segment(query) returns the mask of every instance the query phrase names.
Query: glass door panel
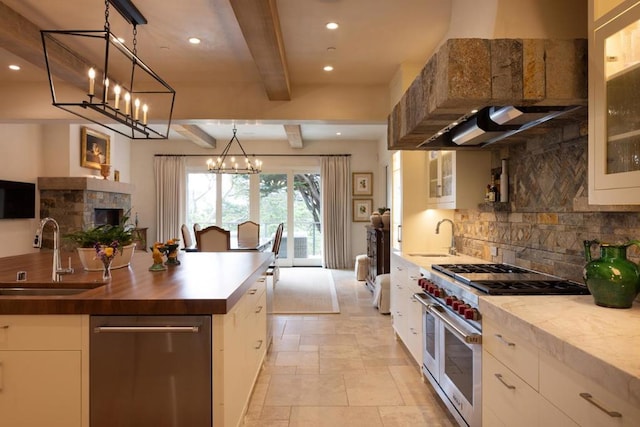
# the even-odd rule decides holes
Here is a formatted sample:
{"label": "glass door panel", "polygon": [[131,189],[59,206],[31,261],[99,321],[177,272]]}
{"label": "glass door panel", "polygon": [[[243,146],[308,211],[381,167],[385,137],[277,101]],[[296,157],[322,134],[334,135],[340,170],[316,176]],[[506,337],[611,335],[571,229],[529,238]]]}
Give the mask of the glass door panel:
{"label": "glass door panel", "polygon": [[[287,242],[287,251],[293,250],[293,265],[321,265],[321,251],[322,245],[321,222],[320,175],[316,173],[294,174],[293,215],[293,242]],[[285,246],[284,239],[281,245]]]}
{"label": "glass door panel", "polygon": [[[261,238],[266,238],[273,237],[279,224],[283,222],[286,232],[288,221],[288,211],[287,207],[288,189],[288,178],[287,174],[270,174],[262,173],[260,177],[260,230]],[[283,253],[283,244],[281,243],[280,253],[279,258],[286,258],[286,253]]]}
{"label": "glass door panel", "polygon": [[245,174],[225,174],[219,175],[222,180],[222,210],[221,227],[231,232],[231,240],[237,239],[237,225],[250,219],[249,211],[250,207],[249,175]]}

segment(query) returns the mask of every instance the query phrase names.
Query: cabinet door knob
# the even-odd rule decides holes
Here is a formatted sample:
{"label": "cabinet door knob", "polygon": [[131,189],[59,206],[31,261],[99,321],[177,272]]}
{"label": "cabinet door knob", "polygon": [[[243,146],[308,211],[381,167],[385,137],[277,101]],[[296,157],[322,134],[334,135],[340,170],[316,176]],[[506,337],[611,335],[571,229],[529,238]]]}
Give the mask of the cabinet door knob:
{"label": "cabinet door knob", "polygon": [[513,342],[508,341],[504,339],[504,337],[500,334],[495,334],[495,337],[499,340],[504,344],[510,347],[515,347],[516,344]]}

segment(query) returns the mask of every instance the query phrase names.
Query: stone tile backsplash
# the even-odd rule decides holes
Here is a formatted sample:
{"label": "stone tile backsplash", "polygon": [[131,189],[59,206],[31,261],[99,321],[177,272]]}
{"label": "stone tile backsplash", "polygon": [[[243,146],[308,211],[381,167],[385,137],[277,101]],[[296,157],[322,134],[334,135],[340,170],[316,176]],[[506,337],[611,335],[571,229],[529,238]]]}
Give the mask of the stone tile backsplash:
{"label": "stone tile backsplash", "polygon": [[[493,164],[499,166],[501,158],[509,158],[509,209],[495,205],[486,204],[474,209],[456,211],[454,215],[456,226],[456,244],[460,252],[494,262],[505,262],[549,273],[582,282],[582,271],[585,261],[583,241],[596,239],[603,242],[620,243],[633,239],[640,239],[640,206],[601,207],[588,204],[588,176],[587,166],[588,138],[586,134],[586,123],[571,123],[562,128],[545,129],[542,133],[538,132],[525,141],[506,144],[493,150]],[[635,262],[640,262],[640,250],[631,246],[628,250],[628,257]],[[492,257],[489,250],[493,246],[498,247],[498,255]],[[594,248],[593,256],[599,257],[599,251]]]}

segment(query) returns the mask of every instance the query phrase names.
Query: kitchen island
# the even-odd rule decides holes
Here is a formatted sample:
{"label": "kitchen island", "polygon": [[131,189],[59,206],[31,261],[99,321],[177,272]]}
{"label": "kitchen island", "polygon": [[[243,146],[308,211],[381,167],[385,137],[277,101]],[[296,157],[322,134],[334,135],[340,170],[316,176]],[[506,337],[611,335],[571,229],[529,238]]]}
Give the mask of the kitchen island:
{"label": "kitchen island", "polygon": [[[89,426],[89,320],[91,315],[210,315],[212,320],[212,417],[215,426],[235,426],[240,424],[268,345],[266,334],[267,283],[264,274],[274,257],[269,253],[180,253],[181,264],[160,272],[147,271],[153,262],[149,253],[135,253],[130,267],[112,270],[112,280],[105,284],[101,282],[102,272],[84,272],[75,253],[62,253],[63,266],[69,256],[75,272],[62,277],[62,283],[51,283],[52,253],[43,252],[0,259],[0,287],[19,286],[86,288],[72,295],[0,296],[0,365],[3,381],[3,391],[0,395],[0,423],[15,426]],[[17,271],[27,271],[26,282],[16,282]]]}

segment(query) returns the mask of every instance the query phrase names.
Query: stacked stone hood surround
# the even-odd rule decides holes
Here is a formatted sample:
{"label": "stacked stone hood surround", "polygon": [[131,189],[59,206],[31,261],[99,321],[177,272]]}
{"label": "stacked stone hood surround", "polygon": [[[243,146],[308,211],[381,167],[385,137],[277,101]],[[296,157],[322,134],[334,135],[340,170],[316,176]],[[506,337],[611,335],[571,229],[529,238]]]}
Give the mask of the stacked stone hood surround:
{"label": "stacked stone hood surround", "polygon": [[[587,94],[587,39],[491,39],[469,38],[467,39],[448,39],[429,60],[388,117],[388,149],[418,149],[420,144],[473,110],[489,106],[581,106],[574,115],[586,115]],[[554,126],[555,119],[541,126]]]}

